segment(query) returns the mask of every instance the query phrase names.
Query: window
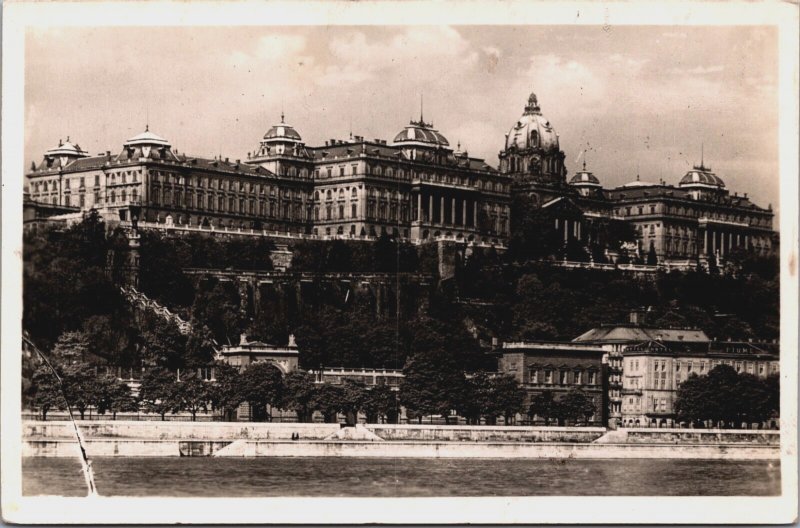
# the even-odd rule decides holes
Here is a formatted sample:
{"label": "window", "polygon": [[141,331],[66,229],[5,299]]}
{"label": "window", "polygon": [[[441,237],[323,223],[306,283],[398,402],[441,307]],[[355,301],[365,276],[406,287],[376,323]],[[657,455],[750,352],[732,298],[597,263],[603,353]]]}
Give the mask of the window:
{"label": "window", "polygon": [[85,198],[84,194],[80,194],[79,199],[79,205],[81,208],[85,207]]}
{"label": "window", "polygon": [[591,370],[588,374],[588,384],[591,385],[595,385],[596,383],[596,372]]}
{"label": "window", "polygon": [[95,186],[99,186],[99,175],[95,175],[94,184]]}
{"label": "window", "polygon": [[344,166],[340,166],[339,169],[339,176],[343,177],[344,175],[345,177],[345,170]]}
{"label": "window", "polygon": [[574,383],[578,385],[580,385],[582,382],[582,372],[580,371],[575,371],[574,379]]}
{"label": "window", "polygon": [[357,206],[356,204],[352,204],[351,207],[351,218],[356,218],[357,216]]}
{"label": "window", "polygon": [[339,215],[339,219],[343,219],[344,217],[344,209],[345,211],[344,205],[339,205],[339,212],[338,210]]}
{"label": "window", "polygon": [[539,383],[538,374],[539,374],[538,370],[534,369],[530,369],[530,383],[536,384]]}
{"label": "window", "polygon": [[546,369],[544,373],[545,381],[546,384],[551,384],[553,383],[552,370]]}
{"label": "window", "polygon": [[560,384],[563,385],[567,385],[568,383],[568,371],[561,371],[560,374]]}

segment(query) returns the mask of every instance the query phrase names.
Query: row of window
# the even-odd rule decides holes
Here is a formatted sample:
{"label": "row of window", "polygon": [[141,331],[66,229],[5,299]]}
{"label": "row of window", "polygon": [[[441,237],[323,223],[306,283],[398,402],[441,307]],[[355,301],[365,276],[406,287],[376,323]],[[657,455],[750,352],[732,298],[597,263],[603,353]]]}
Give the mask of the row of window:
{"label": "row of window", "polygon": [[556,384],[556,378],[559,385],[596,385],[598,381],[597,371],[593,370],[584,371],[582,370],[573,370],[531,369],[529,373],[530,384]]}
{"label": "row of window", "polygon": [[[419,172],[412,170],[407,173],[404,169],[395,169],[391,167],[385,167],[378,165],[366,165],[366,175],[409,180],[418,179],[438,183],[471,186],[491,192],[510,192],[510,184],[476,179],[472,183],[469,176]],[[329,179],[335,176],[341,177],[358,175],[358,165],[354,164],[347,171],[347,165],[329,166],[314,169],[314,179]],[[295,167],[289,167],[285,174],[292,176],[297,173]]]}
{"label": "row of window", "polygon": [[[756,226],[768,226],[772,224],[768,218],[752,217],[748,215],[731,213],[724,213],[716,211],[710,211],[710,212],[681,207],[672,207],[667,204],[664,208],[664,214],[672,214],[697,218],[704,217],[724,221],[728,221],[745,223]],[[655,205],[646,206],[642,205],[640,206],[628,206],[616,209],[616,214],[622,216],[627,216],[649,214],[655,214],[662,211]]]}

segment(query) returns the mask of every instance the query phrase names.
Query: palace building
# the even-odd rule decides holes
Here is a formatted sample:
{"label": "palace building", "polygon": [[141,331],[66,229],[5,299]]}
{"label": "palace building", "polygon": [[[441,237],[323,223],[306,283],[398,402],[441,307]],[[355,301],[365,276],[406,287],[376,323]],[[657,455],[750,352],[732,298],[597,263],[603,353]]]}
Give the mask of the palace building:
{"label": "palace building", "polygon": [[27,174],[31,200],[56,205],[77,206],[84,210],[94,208],[128,222],[132,207],[141,208],[141,221],[214,228],[243,228],[301,234],[347,237],[375,237],[385,233],[416,241],[444,239],[503,246],[510,230],[510,179],[480,160],[450,146],[446,138],[421,118],[405,127],[390,144],[380,139],[370,141],[358,136],[345,140],[333,139],[318,147],[306,146],[297,130],[282,120],[266,132],[257,149],[244,160],[208,159],[178,154],[167,140],[147,130],[125,142],[117,155],[109,152],[92,157],[69,140],[46,152],[42,162]]}
{"label": "palace building", "polygon": [[636,181],[611,189],[604,188],[600,178],[585,167],[570,177],[564,165],[565,155],[554,127],[544,115],[535,94],[531,94],[522,114],[506,135],[499,156],[499,169],[452,146],[443,134],[421,116],[397,133],[391,143],[352,135],[347,140],[331,139],[318,146],[305,145],[298,130],[283,119],[265,133],[255,150],[242,159],[204,158],[178,153],[169,141],[148,130],[125,141],[120,149],[91,156],[68,139],[46,152],[40,164],[33,163],[27,175],[27,190],[31,202],[85,210],[94,209],[126,223],[134,212],[142,222],[220,230],[243,229],[306,236],[359,238],[370,239],[385,233],[418,243],[435,240],[452,240],[504,247],[511,230],[511,198],[523,194],[553,217],[553,226],[567,242],[574,239],[586,245],[598,243],[598,225],[614,220],[631,223],[637,234],[639,253],[654,251],[660,262],[708,261],[711,256],[723,258],[738,247],[766,255],[776,249],[777,237],[772,229],[773,211],[753,204],[745,194],[730,193],[722,178],[702,163],[686,173],[676,185]]}

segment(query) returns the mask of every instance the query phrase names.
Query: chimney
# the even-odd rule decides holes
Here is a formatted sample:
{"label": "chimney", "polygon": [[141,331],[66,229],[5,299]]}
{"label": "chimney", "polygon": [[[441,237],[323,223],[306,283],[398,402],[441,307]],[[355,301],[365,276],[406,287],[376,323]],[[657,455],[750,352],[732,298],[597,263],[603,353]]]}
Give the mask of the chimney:
{"label": "chimney", "polygon": [[229,163],[229,158],[227,157],[225,157],[225,162],[226,164]]}
{"label": "chimney", "polygon": [[646,319],[646,311],[639,309],[637,310],[632,310],[629,315],[629,322],[634,325],[641,326],[645,325]]}

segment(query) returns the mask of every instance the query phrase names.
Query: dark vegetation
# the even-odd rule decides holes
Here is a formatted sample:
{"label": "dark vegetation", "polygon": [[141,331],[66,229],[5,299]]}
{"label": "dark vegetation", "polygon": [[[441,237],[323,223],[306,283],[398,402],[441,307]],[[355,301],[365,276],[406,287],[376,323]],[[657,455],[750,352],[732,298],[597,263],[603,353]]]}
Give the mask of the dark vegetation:
{"label": "dark vegetation", "polygon": [[775,374],[763,379],[748,373],[737,373],[733,367],[726,365],[720,365],[711,370],[707,375],[699,376],[695,374],[691,376],[679,386],[675,406],[679,420],[700,426],[706,423],[723,427],[739,427],[743,424],[761,424],[778,414],[780,399],[779,377]]}
{"label": "dark vegetation", "polygon": [[[357,386],[324,386],[317,391],[299,374],[273,383],[272,389],[255,387],[243,373],[225,371],[210,394],[190,377],[178,384],[170,372],[210,363],[215,344],[237,343],[240,335],[284,345],[290,333],[296,335],[302,368],[337,367],[403,368],[406,375],[400,398],[413,416],[449,413],[453,408],[473,422],[525,411],[516,383],[479,373],[494,370],[494,360],[483,352],[491,339],[570,339],[599,324],[625,321],[628,311],[647,305],[653,325],[699,327],[718,339],[775,339],[779,331],[779,278],[777,261],[742,252],[728,257],[739,272],[706,274],[694,271],[637,277],[617,271],[568,270],[529,261],[553,255],[553,249],[540,254],[550,241],[537,230],[547,222],[533,215],[513,239],[509,251],[502,256],[492,249],[467,250],[457,246],[455,276],[428,290],[412,287],[398,279],[392,294],[399,297],[396,307],[379,314],[369,299],[328,294],[321,283],[311,283],[311,303],[293,306],[276,291],[268,310],[242,303],[236,284],[191,279],[181,271],[186,267],[202,267],[270,270],[272,243],[261,239],[174,238],[147,232],[142,234],[140,290],[192,321],[193,333],[182,336],[176,326],[153,314],[135,310],[124,301],[118,288],[127,256],[127,244],[121,233],[109,232],[97,217],[90,214],[85,221],[65,230],[41,230],[24,236],[24,327],[38,347],[55,356],[77,413],[90,404],[111,414],[142,405],[162,415],[180,408],[195,413],[208,403],[229,413],[242,401],[296,410],[299,419],[308,420],[312,409],[328,415],[357,409],[385,419],[395,412],[397,403],[386,389]],[[293,245],[293,269],[312,272],[343,271],[437,273],[437,245],[415,247],[384,237],[374,244],[355,242],[304,242]],[[141,402],[133,402],[128,393],[110,378],[96,384],[99,392],[85,393],[78,389],[99,364],[131,368],[149,367]],[[29,361],[25,366],[24,397],[42,409],[59,408],[63,403],[51,374]],[[569,406],[557,401],[551,411],[531,413],[557,421],[581,419],[581,400],[577,394]],[[623,228],[609,224],[609,233]],[[718,420],[742,419],[726,415]]]}

